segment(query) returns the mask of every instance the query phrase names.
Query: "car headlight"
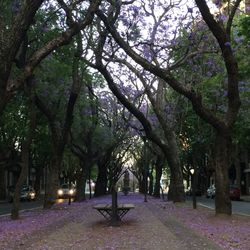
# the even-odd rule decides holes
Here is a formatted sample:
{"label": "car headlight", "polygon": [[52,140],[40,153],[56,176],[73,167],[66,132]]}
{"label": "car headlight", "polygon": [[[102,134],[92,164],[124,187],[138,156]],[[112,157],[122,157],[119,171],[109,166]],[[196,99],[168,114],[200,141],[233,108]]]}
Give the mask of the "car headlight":
{"label": "car headlight", "polygon": [[70,189],[69,192],[70,195],[73,195],[74,194],[74,190],[72,189]]}
{"label": "car headlight", "polygon": [[29,194],[31,199],[34,199],[35,197],[35,192],[30,192],[30,194]]}
{"label": "car headlight", "polygon": [[61,189],[58,190],[58,195],[63,195],[63,190]]}

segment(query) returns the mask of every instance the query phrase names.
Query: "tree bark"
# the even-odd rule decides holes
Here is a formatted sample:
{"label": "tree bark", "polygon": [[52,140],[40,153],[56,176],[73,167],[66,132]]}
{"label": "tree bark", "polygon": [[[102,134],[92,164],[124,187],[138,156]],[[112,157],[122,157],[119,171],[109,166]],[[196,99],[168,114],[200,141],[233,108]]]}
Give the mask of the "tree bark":
{"label": "tree bark", "polygon": [[41,178],[43,174],[43,173],[46,163],[43,165],[36,166],[36,170],[35,175],[36,173],[34,187],[37,197],[39,197],[41,192],[40,187],[41,189]]}
{"label": "tree bark", "polygon": [[47,180],[45,192],[44,202],[43,207],[46,209],[50,209],[56,201],[57,197],[57,192],[59,185],[59,173],[61,166],[62,158],[62,154],[57,154],[55,151],[54,154],[52,158],[51,163],[48,170],[49,170],[47,174]]}
{"label": "tree bark", "polygon": [[234,144],[233,151],[234,151],[232,155],[233,155],[233,164],[235,168],[236,172],[236,184],[238,188],[241,188],[241,172],[240,159],[239,146],[237,143],[235,146]]}
{"label": "tree bark", "polygon": [[216,133],[216,143],[215,147],[216,151],[215,154],[215,169],[216,167],[215,178],[216,193],[215,198],[215,206],[216,214],[226,214],[231,215],[232,213],[232,208],[231,201],[229,195],[229,172],[228,172],[230,164],[231,148],[232,144],[230,136],[221,134],[222,133]]}
{"label": "tree bark", "polygon": [[94,196],[96,197],[101,196],[106,194],[107,190],[107,183],[108,179],[107,176],[107,166],[106,164],[102,165],[100,162],[98,165],[98,174],[95,187],[95,191]]}
{"label": "tree bark", "polygon": [[172,200],[174,202],[183,202],[185,201],[185,197],[183,179],[183,174],[182,172],[181,165],[179,157],[179,151],[174,132],[168,134],[168,141],[169,145],[168,150],[165,151],[166,159],[170,168],[171,173],[169,190],[168,195],[168,200]]}
{"label": "tree bark", "polygon": [[154,192],[153,196],[158,197],[156,198],[160,198],[161,186],[160,182],[162,174],[162,171],[164,163],[164,158],[162,156],[158,155],[157,154],[157,158],[155,168],[156,174],[155,179]]}
{"label": "tree bark", "polygon": [[76,196],[75,201],[77,201],[81,202],[86,200],[86,196],[85,192],[86,182],[87,177],[86,174],[86,170],[84,166],[85,163],[81,160],[80,161],[80,166],[81,168],[77,171],[76,180]]}
{"label": "tree bark", "polygon": [[31,90],[29,104],[30,118],[30,122],[28,134],[24,140],[22,141],[21,152],[21,172],[20,174],[15,188],[13,200],[13,204],[11,212],[11,218],[14,219],[18,219],[19,217],[20,196],[21,189],[24,182],[28,175],[29,163],[29,155],[30,146],[32,142],[36,125],[36,112],[34,103],[34,99],[33,90]]}
{"label": "tree bark", "polygon": [[117,191],[114,183],[113,183],[111,188],[112,198],[112,214],[111,219],[109,225],[112,226],[119,226],[120,224],[120,219],[118,215],[118,211],[117,208],[118,204],[117,195]]}

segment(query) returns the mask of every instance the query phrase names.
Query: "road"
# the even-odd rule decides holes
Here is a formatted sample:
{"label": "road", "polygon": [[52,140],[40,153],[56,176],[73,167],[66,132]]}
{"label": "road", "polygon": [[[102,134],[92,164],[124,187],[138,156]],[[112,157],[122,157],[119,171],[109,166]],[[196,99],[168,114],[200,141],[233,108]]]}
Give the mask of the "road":
{"label": "road", "polygon": [[[31,201],[21,201],[20,204],[20,211],[25,210],[27,210],[41,208],[43,207],[43,199],[37,199],[39,200]],[[3,203],[0,203],[0,216],[6,215],[10,214],[12,207],[12,203],[8,203],[7,202]],[[68,204],[68,199],[57,199],[57,203],[67,202]]]}
{"label": "road", "polygon": [[[43,206],[43,201],[41,200],[37,200],[35,201],[21,201],[20,204],[20,211],[30,209],[35,209]],[[5,214],[10,214],[12,207],[12,203],[7,203],[8,202],[4,203],[0,203],[0,216]]]}
{"label": "road", "polygon": [[[240,201],[232,201],[232,210],[234,214],[239,214],[247,216],[250,216],[250,202]],[[41,208],[43,205],[43,199],[29,202],[20,202],[20,210],[32,209]],[[214,199],[209,199],[205,197],[197,197],[197,204],[203,206],[213,209],[214,209],[215,205],[214,203]],[[3,215],[10,214],[11,209],[13,204],[9,203],[0,203],[0,216]],[[58,199],[57,202],[68,202],[68,199]],[[188,201],[192,199],[192,197],[187,197]]]}
{"label": "road", "polygon": [[[250,202],[242,201],[232,201],[232,210],[233,214],[238,214],[243,215],[250,216]],[[212,199],[204,197],[197,197],[197,203],[203,206],[208,207],[212,209],[216,208],[215,207],[215,203],[214,199]]]}

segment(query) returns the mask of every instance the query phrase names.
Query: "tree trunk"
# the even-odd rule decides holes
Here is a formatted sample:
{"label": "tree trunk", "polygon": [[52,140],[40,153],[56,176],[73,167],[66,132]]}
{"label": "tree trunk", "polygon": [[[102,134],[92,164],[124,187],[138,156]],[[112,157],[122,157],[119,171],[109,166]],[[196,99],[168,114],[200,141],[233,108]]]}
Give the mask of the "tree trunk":
{"label": "tree trunk", "polygon": [[112,194],[112,214],[110,222],[110,226],[119,226],[120,224],[120,219],[118,215],[117,205],[118,207],[117,193],[116,189],[115,184],[112,184],[111,190]]}
{"label": "tree trunk", "polygon": [[75,201],[81,202],[86,200],[85,188],[86,186],[86,177],[83,172],[84,171],[79,171],[77,176],[76,179],[76,196]]}
{"label": "tree trunk", "polygon": [[47,174],[47,180],[45,194],[43,207],[46,209],[50,209],[52,207],[55,202],[57,198],[57,192],[59,185],[59,171],[61,166],[62,158],[62,154],[58,155],[55,152],[50,165],[49,170]]}
{"label": "tree trunk", "polygon": [[151,170],[149,173],[149,179],[148,190],[148,194],[151,195],[153,194],[153,178],[154,180],[153,175]]}
{"label": "tree trunk", "polygon": [[157,155],[157,159],[155,168],[156,172],[155,183],[154,188],[154,192],[153,196],[159,198],[160,198],[160,188],[161,190],[160,182],[162,174],[163,164],[164,164],[163,159],[164,158],[159,155]]}
{"label": "tree trunk", "polygon": [[140,193],[144,193],[145,186],[143,177],[138,179],[139,191]]}
{"label": "tree trunk", "polygon": [[81,202],[86,200],[86,198],[85,189],[87,176],[86,175],[86,171],[84,167],[84,162],[80,160],[80,166],[81,166],[80,170],[77,171],[76,182],[76,196],[75,201],[77,201]]}
{"label": "tree trunk", "polygon": [[36,166],[36,170],[35,175],[36,173],[34,187],[36,194],[37,197],[39,197],[41,192],[41,178],[43,173],[44,167],[45,166],[38,165],[40,166]]}
{"label": "tree trunk", "polygon": [[26,143],[28,142],[26,141],[22,143],[21,162],[21,172],[19,176],[18,180],[16,184],[14,193],[13,202],[11,213],[11,218],[14,219],[18,219],[19,217],[20,196],[22,186],[26,179],[28,175],[29,159],[29,151],[30,143]]}
{"label": "tree trunk", "polygon": [[5,185],[6,187],[5,178],[5,172],[4,165],[1,165],[0,163],[0,200],[2,200],[6,199],[6,194]]}
{"label": "tree trunk", "polygon": [[235,167],[236,173],[236,184],[238,188],[241,188],[241,170],[240,161],[239,146],[237,143],[234,148],[233,159],[234,157],[233,162]]}
{"label": "tree trunk", "polygon": [[15,188],[13,200],[13,204],[11,212],[11,218],[14,219],[18,219],[19,217],[20,196],[22,186],[26,179],[28,175],[29,163],[29,152],[33,137],[36,126],[36,112],[34,108],[35,104],[34,106],[33,90],[31,90],[30,95],[29,105],[30,117],[30,122],[29,129],[28,133],[25,138],[22,142],[21,149],[21,172],[20,174]]}
{"label": "tree trunk", "polygon": [[183,202],[185,201],[185,197],[183,181],[183,175],[180,161],[179,157],[179,153],[177,143],[176,141],[174,132],[170,133],[169,132],[168,139],[169,147],[167,148],[169,149],[164,152],[165,153],[166,159],[170,168],[171,173],[169,190],[168,195],[168,200],[172,200],[174,202]]}
{"label": "tree trunk", "polygon": [[98,174],[95,187],[95,191],[94,196],[96,197],[101,196],[106,194],[107,190],[107,180],[108,182],[107,175],[107,167],[106,163],[105,165],[98,164]]}
{"label": "tree trunk", "polygon": [[215,205],[215,210],[217,215],[220,214],[226,214],[231,215],[232,213],[232,208],[231,201],[229,195],[229,174],[228,172],[230,164],[231,146],[231,139],[228,135],[224,135],[221,133],[217,133],[216,136],[216,141],[215,150],[216,148],[215,157],[215,166],[216,170],[215,175],[215,184],[216,188]]}

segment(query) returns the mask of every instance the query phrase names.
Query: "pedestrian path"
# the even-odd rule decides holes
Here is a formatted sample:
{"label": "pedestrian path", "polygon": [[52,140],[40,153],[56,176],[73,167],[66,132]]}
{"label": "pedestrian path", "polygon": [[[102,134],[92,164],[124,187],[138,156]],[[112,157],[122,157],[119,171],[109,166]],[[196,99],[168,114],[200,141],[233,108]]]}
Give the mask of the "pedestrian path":
{"label": "pedestrian path", "polygon": [[[34,230],[32,234],[23,235],[19,240],[10,242],[0,250],[40,250],[45,249],[50,250],[73,250],[86,249],[90,250],[105,249],[109,250],[113,249],[118,250],[181,250],[189,249],[196,250],[217,250],[221,249],[211,241],[195,233],[170,216],[165,216],[163,202],[158,201],[156,202],[152,199],[148,197],[148,202],[144,202],[144,197],[138,194],[127,197],[123,196],[119,197],[119,202],[126,202],[128,200],[135,205],[134,209],[124,217],[119,227],[110,227],[102,216],[97,211],[93,209],[93,205],[103,202],[110,202],[112,197],[106,197],[82,203],[74,203],[70,206],[60,207],[55,207],[46,218],[49,222],[49,216],[58,216],[55,212],[58,210],[61,214],[55,222]],[[32,218],[29,224],[35,223]]]}

